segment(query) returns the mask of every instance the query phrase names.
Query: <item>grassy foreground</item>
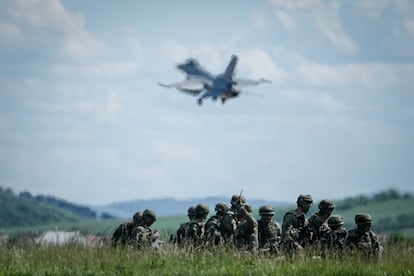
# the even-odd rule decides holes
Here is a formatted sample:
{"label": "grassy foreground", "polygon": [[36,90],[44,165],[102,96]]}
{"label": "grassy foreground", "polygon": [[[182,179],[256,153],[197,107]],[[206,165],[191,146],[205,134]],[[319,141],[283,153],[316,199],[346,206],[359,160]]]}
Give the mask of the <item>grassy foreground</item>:
{"label": "grassy foreground", "polygon": [[129,249],[112,248],[108,246],[96,247],[84,247],[75,245],[44,247],[32,245],[18,245],[0,247],[0,275],[299,275],[414,275],[414,249],[407,245],[385,246],[385,253],[381,261],[368,260],[355,257],[344,257],[340,259],[321,259],[308,257],[302,259],[290,260],[264,255],[252,255],[231,249],[221,248],[216,249],[193,251],[167,247],[158,251],[140,251]]}

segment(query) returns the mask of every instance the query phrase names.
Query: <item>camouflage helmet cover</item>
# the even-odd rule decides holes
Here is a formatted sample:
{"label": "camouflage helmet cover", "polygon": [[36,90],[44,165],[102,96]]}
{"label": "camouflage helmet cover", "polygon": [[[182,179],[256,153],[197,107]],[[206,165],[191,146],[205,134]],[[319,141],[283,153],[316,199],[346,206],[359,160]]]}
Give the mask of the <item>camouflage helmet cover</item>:
{"label": "camouflage helmet cover", "polygon": [[344,223],[343,218],[341,216],[337,215],[333,215],[328,218],[328,226],[331,227],[335,227],[342,226]]}
{"label": "camouflage helmet cover", "polygon": [[356,214],[355,217],[355,223],[358,224],[362,224],[368,222],[372,222],[372,216],[371,218],[370,214],[366,213],[359,213],[361,214]]}
{"label": "camouflage helmet cover", "polygon": [[263,216],[264,215],[269,215],[273,216],[275,214],[274,209],[272,206],[268,205],[264,205],[259,208],[259,215]]}
{"label": "camouflage helmet cover", "polygon": [[311,195],[302,195],[302,194],[298,197],[297,201],[297,205],[299,206],[308,205],[306,206],[311,206],[313,202],[313,199]]}
{"label": "camouflage helmet cover", "polygon": [[215,206],[215,210],[216,212],[225,213],[229,208],[227,204],[223,203],[217,203]]}
{"label": "camouflage helmet cover", "polygon": [[194,206],[190,206],[187,211],[187,215],[189,216],[193,216],[196,215],[195,207]]}
{"label": "camouflage helmet cover", "polygon": [[319,203],[318,208],[322,210],[322,209],[327,210],[331,209],[332,210],[336,207],[334,203],[333,202],[333,201],[326,199],[323,200]]}
{"label": "camouflage helmet cover", "polygon": [[195,210],[197,217],[201,218],[205,218],[208,214],[210,210],[209,211],[209,207],[205,204],[198,204],[195,208]]}
{"label": "camouflage helmet cover", "polygon": [[233,195],[231,199],[231,205],[234,205],[238,203],[243,204],[247,203],[246,202],[246,198],[242,195]]}
{"label": "camouflage helmet cover", "polygon": [[133,216],[133,220],[134,222],[138,222],[142,219],[143,215],[143,213],[139,211],[140,212],[136,212]]}
{"label": "camouflage helmet cover", "polygon": [[153,210],[147,209],[145,211],[144,209],[143,216],[144,218],[149,219],[153,221],[156,221],[157,219],[156,214]]}

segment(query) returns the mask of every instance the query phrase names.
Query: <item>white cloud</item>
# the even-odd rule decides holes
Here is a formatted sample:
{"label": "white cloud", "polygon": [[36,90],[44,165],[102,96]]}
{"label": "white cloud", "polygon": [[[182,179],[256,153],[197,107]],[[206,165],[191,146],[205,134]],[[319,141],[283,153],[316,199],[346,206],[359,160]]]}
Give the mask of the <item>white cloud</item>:
{"label": "white cloud", "polygon": [[346,33],[341,23],[339,14],[340,10],[340,6],[334,2],[329,4],[325,4],[319,3],[319,7],[313,11],[313,19],[317,27],[322,33],[326,37],[330,40],[332,44],[345,51],[349,53],[354,53],[358,51],[358,46]]}
{"label": "white cloud", "polygon": [[284,11],[280,10],[276,10],[275,13],[276,18],[277,18],[282,25],[287,29],[291,30],[295,28],[296,26],[295,20],[293,18],[289,12]]}
{"label": "white cloud", "polygon": [[291,31],[294,29],[303,28],[308,28],[307,24],[312,24],[326,38],[335,46],[339,49],[348,53],[353,54],[357,52],[359,47],[358,46],[347,33],[342,24],[340,17],[340,3],[333,1],[323,2],[319,0],[299,1],[294,1],[274,0],[273,2],[275,9],[275,15],[277,20],[286,28]]}
{"label": "white cloud", "polygon": [[2,20],[0,20],[0,41],[11,43],[17,42],[18,41],[22,39],[23,32],[22,31],[20,27],[13,24],[11,24]]}
{"label": "white cloud", "polygon": [[173,60],[175,62],[181,62],[189,57],[190,53],[189,49],[185,46],[177,42],[170,40],[166,41],[164,41],[161,46],[161,49],[166,52],[167,56]]}
{"label": "white cloud", "polygon": [[62,4],[59,0],[33,0],[31,1],[17,0],[3,3],[3,10],[4,18],[0,25],[0,32],[7,37],[6,39],[15,43],[17,42],[22,46],[34,48],[45,53],[56,53],[74,58],[82,58],[91,55],[104,52],[105,46],[101,42],[86,31],[83,15],[69,12]]}
{"label": "white cloud", "polygon": [[273,82],[280,82],[284,81],[287,76],[286,72],[281,68],[276,65],[273,61],[271,56],[266,52],[262,50],[258,49],[251,49],[246,52],[242,53],[240,58],[239,65],[243,67],[243,70],[250,72],[248,77],[257,78],[265,78],[269,79]]}
{"label": "white cloud", "polygon": [[359,9],[361,8],[365,10],[366,14],[372,18],[377,18],[381,17],[386,10],[392,3],[397,1],[387,0],[365,0],[363,1],[355,1],[354,4],[358,10]]}
{"label": "white cloud", "polygon": [[412,78],[414,70],[414,64],[400,64],[372,63],[358,64],[336,65],[331,65],[311,63],[304,62],[298,66],[298,72],[307,83],[314,85],[325,87],[354,87],[377,88],[382,88],[394,86],[413,87]]}
{"label": "white cloud", "polygon": [[199,155],[197,150],[195,150],[192,146],[179,144],[172,141],[158,140],[153,142],[152,141],[152,145],[154,152],[163,163],[170,166],[175,166],[181,163],[180,160],[185,160],[185,163],[189,163],[189,164],[193,165],[201,163],[202,159]]}
{"label": "white cloud", "polygon": [[55,64],[50,66],[50,73],[55,75],[66,76],[75,76],[81,78],[92,78],[90,77],[105,79],[112,78],[116,78],[125,76],[130,75],[137,72],[140,67],[139,63],[135,61],[117,61],[113,62],[101,62],[78,64],[70,64],[66,63],[62,64]]}
{"label": "white cloud", "polygon": [[321,97],[316,99],[319,103],[323,110],[330,112],[340,112],[346,110],[346,105],[338,99],[333,97],[333,96],[326,93],[324,93]]}
{"label": "white cloud", "polygon": [[414,42],[414,20],[405,20],[403,23],[403,25],[406,31],[410,37],[413,42]]}

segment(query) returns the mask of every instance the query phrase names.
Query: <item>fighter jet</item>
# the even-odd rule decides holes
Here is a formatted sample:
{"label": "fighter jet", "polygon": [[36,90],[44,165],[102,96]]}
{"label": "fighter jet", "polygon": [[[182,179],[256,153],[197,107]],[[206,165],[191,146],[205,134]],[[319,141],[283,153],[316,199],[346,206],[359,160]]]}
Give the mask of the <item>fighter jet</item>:
{"label": "fighter jet", "polygon": [[204,99],[209,97],[215,100],[220,99],[223,104],[229,99],[237,97],[242,92],[240,88],[242,86],[257,85],[261,83],[271,82],[270,81],[262,78],[257,80],[249,79],[234,79],[235,69],[238,59],[237,55],[232,55],[229,63],[223,74],[214,75],[202,68],[199,64],[197,60],[191,58],[181,64],[176,65],[178,69],[186,74],[186,80],[169,84],[165,84],[159,83],[160,86],[167,88],[175,88],[180,91],[195,96],[199,96],[197,101],[199,105],[202,105]]}

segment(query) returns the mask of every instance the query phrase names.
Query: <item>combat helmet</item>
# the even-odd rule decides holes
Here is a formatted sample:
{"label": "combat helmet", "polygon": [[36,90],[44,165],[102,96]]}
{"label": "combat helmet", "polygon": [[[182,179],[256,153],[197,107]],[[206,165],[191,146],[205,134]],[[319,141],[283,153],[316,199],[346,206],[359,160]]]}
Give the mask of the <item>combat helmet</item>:
{"label": "combat helmet", "polygon": [[196,217],[199,218],[205,219],[210,211],[208,206],[205,204],[198,204],[195,208]]}
{"label": "combat helmet", "polygon": [[344,222],[342,217],[338,215],[333,215],[328,218],[328,225],[331,229],[332,228],[338,227],[344,225]]}
{"label": "combat helmet", "polygon": [[219,214],[224,214],[229,208],[227,204],[223,203],[217,203],[215,206],[215,211]]}
{"label": "combat helmet", "polygon": [[142,220],[143,214],[143,213],[139,211],[140,212],[136,212],[133,216],[133,221],[136,223],[140,222]]}
{"label": "combat helmet", "polygon": [[264,205],[259,208],[259,215],[262,216],[273,216],[275,214],[274,209],[272,206],[268,205]]}
{"label": "combat helmet", "polygon": [[242,205],[246,204],[246,198],[242,195],[233,195],[231,199],[231,205],[241,204]]}
{"label": "combat helmet", "polygon": [[330,211],[332,212],[335,207],[336,207],[332,200],[326,199],[325,199],[321,201],[318,206],[319,210],[324,211]]}
{"label": "combat helmet", "polygon": [[311,206],[313,202],[313,199],[311,195],[305,195],[301,194],[301,196],[300,194],[297,200],[297,205],[301,207],[304,206]]}
{"label": "combat helmet", "polygon": [[153,222],[155,222],[157,219],[156,214],[153,210],[147,209],[143,211],[143,217],[144,219],[148,219],[152,221]]}
{"label": "combat helmet", "polygon": [[192,217],[196,216],[195,206],[194,208],[194,206],[190,206],[188,209],[187,213],[188,217]]}
{"label": "combat helmet", "polygon": [[366,213],[359,213],[361,214],[356,214],[355,217],[355,223],[358,224],[371,223],[372,221],[372,216],[371,218],[370,214]]}

